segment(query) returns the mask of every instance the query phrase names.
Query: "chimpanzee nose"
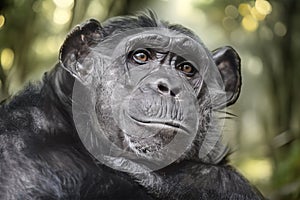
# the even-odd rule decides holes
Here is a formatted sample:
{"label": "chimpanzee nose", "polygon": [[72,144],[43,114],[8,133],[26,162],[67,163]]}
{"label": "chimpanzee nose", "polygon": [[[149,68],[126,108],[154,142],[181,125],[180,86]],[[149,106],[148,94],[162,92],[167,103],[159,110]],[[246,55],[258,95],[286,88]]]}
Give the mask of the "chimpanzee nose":
{"label": "chimpanzee nose", "polygon": [[162,79],[158,81],[157,86],[157,91],[162,94],[165,95],[169,95],[174,97],[178,95],[180,92],[180,88],[179,84],[176,84],[173,80],[172,82],[166,79]]}

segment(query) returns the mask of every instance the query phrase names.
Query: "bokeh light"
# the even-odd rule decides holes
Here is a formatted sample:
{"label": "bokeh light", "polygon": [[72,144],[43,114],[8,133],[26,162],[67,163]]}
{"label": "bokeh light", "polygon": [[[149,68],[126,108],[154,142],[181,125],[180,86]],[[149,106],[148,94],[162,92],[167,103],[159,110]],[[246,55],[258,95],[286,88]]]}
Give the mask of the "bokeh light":
{"label": "bokeh light", "polygon": [[239,13],[243,16],[246,16],[251,14],[251,6],[249,4],[245,3],[241,3],[238,8]]}
{"label": "bokeh light", "polygon": [[53,14],[53,22],[59,25],[63,25],[67,23],[68,23],[71,18],[72,13],[71,10],[73,8],[74,4],[74,0],[63,0],[65,1],[57,0],[53,0],[53,4],[54,3],[56,7]]}
{"label": "bokeh light", "polygon": [[265,19],[266,15],[262,14],[259,12],[258,11],[256,8],[257,7],[252,7],[250,13],[251,11],[251,16],[256,19],[256,20],[261,21]]}
{"label": "bokeh light", "polygon": [[13,50],[9,48],[6,48],[1,51],[1,57],[0,59],[2,67],[4,70],[8,70],[12,67],[14,59],[14,54]]}
{"label": "bokeh light", "polygon": [[193,7],[191,3],[191,0],[182,1],[178,0],[176,2],[176,12],[179,16],[183,17],[191,15],[189,14],[192,13],[193,9]]}
{"label": "bokeh light", "polygon": [[0,28],[2,28],[4,26],[5,22],[5,17],[2,15],[0,15]]}
{"label": "bokeh light", "polygon": [[108,13],[107,9],[103,6],[103,4],[97,0],[92,0],[90,4],[87,9],[87,17],[93,17],[97,16],[101,19],[105,18],[106,17]]}
{"label": "bokeh light", "polygon": [[244,29],[251,32],[255,31],[258,27],[258,23],[257,20],[250,15],[248,15],[244,17],[242,21],[242,25]]}
{"label": "bokeh light", "polygon": [[57,7],[54,12],[53,15],[53,19],[54,23],[61,25],[65,24],[70,20],[71,16],[71,11]]}
{"label": "bokeh light", "polygon": [[256,31],[259,26],[259,21],[263,21],[267,15],[269,15],[272,11],[272,7],[270,3],[268,1],[264,0],[256,0],[254,6],[251,6],[250,3],[241,3],[238,8],[238,11],[243,18],[241,23],[243,28],[247,31],[252,32]]}
{"label": "bokeh light", "polygon": [[276,22],[274,26],[274,33],[278,36],[282,37],[286,35],[287,31],[287,29],[285,25],[281,22]]}
{"label": "bokeh light", "polygon": [[226,6],[225,10],[225,14],[230,17],[235,18],[237,18],[239,15],[238,9],[233,5],[230,5]]}
{"label": "bokeh light", "polygon": [[57,7],[62,8],[68,9],[72,8],[74,4],[74,0],[53,0],[54,3]]}
{"label": "bokeh light", "polygon": [[270,14],[272,10],[272,6],[271,5],[268,1],[264,0],[256,0],[255,3],[255,7],[259,13],[263,14],[261,15],[266,15]]}

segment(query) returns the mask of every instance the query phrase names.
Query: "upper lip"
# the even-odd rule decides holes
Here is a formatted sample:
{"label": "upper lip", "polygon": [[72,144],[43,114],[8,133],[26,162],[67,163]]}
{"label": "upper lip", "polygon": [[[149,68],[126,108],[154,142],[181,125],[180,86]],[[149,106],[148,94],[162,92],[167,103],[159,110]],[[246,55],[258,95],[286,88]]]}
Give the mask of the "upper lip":
{"label": "upper lip", "polygon": [[128,116],[135,121],[139,122],[137,123],[152,124],[158,124],[170,126],[174,128],[182,130],[188,134],[190,133],[189,129],[187,128],[179,122],[178,121],[170,120],[165,120],[165,122],[162,118],[162,120],[149,120],[139,119],[130,115]]}

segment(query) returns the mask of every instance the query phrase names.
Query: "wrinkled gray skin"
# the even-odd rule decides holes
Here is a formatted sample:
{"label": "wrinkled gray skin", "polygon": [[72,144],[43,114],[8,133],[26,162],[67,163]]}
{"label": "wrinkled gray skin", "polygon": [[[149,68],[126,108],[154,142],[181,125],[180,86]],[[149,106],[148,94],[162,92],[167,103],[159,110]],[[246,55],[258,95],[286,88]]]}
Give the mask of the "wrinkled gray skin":
{"label": "wrinkled gray skin", "polygon": [[[0,106],[0,199],[171,199],[193,199],[197,200],[222,199],[263,199],[260,193],[226,162],[227,148],[221,142],[222,124],[215,113],[234,103],[238,98],[241,84],[239,55],[230,47],[223,47],[211,53],[190,30],[178,25],[173,25],[157,20],[151,12],[150,15],[129,16],[114,18],[101,25],[94,19],[78,26],[69,34],[60,51],[60,63],[50,72],[45,75],[43,81],[36,86],[29,85],[26,90]],[[192,72],[182,70],[182,63],[193,65]],[[142,51],[149,58],[144,61],[137,58]]]}

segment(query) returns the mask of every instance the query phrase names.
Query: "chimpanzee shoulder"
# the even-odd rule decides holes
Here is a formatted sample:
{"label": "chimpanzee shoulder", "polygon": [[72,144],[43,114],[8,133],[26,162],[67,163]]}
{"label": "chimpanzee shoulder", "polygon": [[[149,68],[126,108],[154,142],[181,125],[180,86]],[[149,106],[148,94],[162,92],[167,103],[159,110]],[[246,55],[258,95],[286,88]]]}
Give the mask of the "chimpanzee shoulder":
{"label": "chimpanzee shoulder", "polygon": [[[198,163],[191,161],[184,161],[178,164],[173,164],[169,166],[165,169],[159,172],[161,176],[166,177],[165,180],[168,184],[164,184],[169,186],[169,188],[177,188],[174,190],[170,190],[164,194],[170,193],[178,199],[201,199],[206,200],[210,199],[227,200],[231,199],[256,200],[264,199],[264,198],[257,189],[250,184],[243,176],[224,159],[222,162],[213,165],[209,164],[202,163]],[[168,187],[165,188],[168,190]],[[181,191],[185,191],[184,193]]]}

